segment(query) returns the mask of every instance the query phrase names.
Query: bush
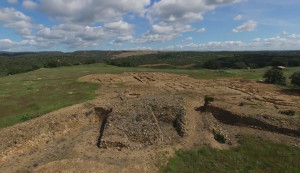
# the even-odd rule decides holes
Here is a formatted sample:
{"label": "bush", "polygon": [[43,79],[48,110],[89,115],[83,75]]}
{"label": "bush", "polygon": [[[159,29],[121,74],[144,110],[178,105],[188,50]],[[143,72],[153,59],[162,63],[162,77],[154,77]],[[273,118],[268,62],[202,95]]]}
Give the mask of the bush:
{"label": "bush", "polygon": [[55,68],[59,66],[58,62],[56,61],[51,61],[47,63],[45,67],[48,68]]}
{"label": "bush", "polygon": [[204,99],[205,102],[213,102],[214,100],[214,98],[206,95]]}
{"label": "bush", "polygon": [[295,60],[289,60],[288,62],[288,66],[293,67],[295,67],[300,66],[300,60],[293,59]]}
{"label": "bush", "polygon": [[251,63],[247,65],[251,68],[249,69],[255,69],[259,67],[257,64]]}
{"label": "bush", "polygon": [[282,71],[275,69],[271,69],[267,71],[266,72],[263,77],[265,78],[265,82],[274,84],[285,85],[286,83],[286,78],[284,76]]}
{"label": "bush", "polygon": [[205,62],[203,66],[205,67],[203,68],[212,69],[220,69],[221,67],[221,63],[215,60],[212,60]]}
{"label": "bush", "polygon": [[243,62],[237,62],[235,63],[234,64],[234,68],[237,69],[247,69],[247,65]]}
{"label": "bush", "polygon": [[300,86],[300,71],[293,73],[291,77],[290,75],[291,83],[296,86]]}
{"label": "bush", "polygon": [[208,108],[209,103],[214,101],[214,98],[206,95],[204,99],[205,102],[203,108],[202,107],[203,111],[207,112],[205,111],[207,111],[207,106]]}
{"label": "bush", "polygon": [[220,143],[224,144],[226,141],[226,137],[225,139],[224,135],[220,134],[215,134],[214,139]]}
{"label": "bush", "polygon": [[26,115],[22,115],[21,118],[22,123],[23,122],[27,121],[31,119],[28,115],[24,114]]}
{"label": "bush", "polygon": [[271,65],[274,66],[287,66],[287,63],[282,59],[276,59],[272,61]]}

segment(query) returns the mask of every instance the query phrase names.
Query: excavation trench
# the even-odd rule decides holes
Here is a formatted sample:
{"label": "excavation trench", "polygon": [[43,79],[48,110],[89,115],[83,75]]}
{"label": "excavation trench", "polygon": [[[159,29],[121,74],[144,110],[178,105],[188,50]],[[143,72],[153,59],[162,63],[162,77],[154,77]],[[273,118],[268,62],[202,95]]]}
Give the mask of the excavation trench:
{"label": "excavation trench", "polygon": [[299,137],[300,137],[300,131],[298,130],[290,129],[273,125],[251,117],[247,117],[236,114],[222,108],[211,105],[210,104],[207,108],[207,112],[211,112],[214,117],[215,118],[221,122],[225,124],[233,125],[238,126],[246,126],[252,128],[259,129],[267,131],[274,132],[290,136]]}
{"label": "excavation trench", "polygon": [[108,110],[101,107],[95,107],[95,111],[96,113],[99,117],[100,121],[102,121],[99,133],[99,136],[97,142],[97,147],[100,148],[101,148],[103,135],[104,134],[104,130],[107,122],[107,120],[110,115],[112,111],[112,109],[110,109]]}

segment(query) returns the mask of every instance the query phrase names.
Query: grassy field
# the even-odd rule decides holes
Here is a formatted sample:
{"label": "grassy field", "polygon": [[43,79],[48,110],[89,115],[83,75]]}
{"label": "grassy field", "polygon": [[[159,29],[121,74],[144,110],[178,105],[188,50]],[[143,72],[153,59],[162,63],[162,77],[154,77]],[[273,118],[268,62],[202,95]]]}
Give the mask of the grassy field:
{"label": "grassy field", "polygon": [[209,148],[202,148],[198,150],[181,151],[177,151],[175,157],[170,159],[166,168],[164,168],[163,172],[181,172],[179,173],[188,172],[256,172],[300,172],[300,163],[299,158],[300,152],[300,148],[285,145],[281,144],[277,144],[269,141],[265,141],[261,139],[257,139],[249,137],[244,137],[240,142],[241,145],[239,147],[228,150],[220,150]]}
{"label": "grassy field", "polygon": [[55,110],[71,105],[89,100],[94,98],[94,92],[99,86],[95,84],[79,82],[75,80],[82,76],[93,73],[118,73],[123,72],[119,69],[112,66],[108,67],[102,64],[77,66],[48,69],[41,69],[34,71],[0,78],[0,128],[6,127],[25,120],[36,117]]}
{"label": "grassy field", "polygon": [[[216,71],[210,70],[198,70],[160,69],[138,68],[124,68],[106,65],[104,64],[95,64],[91,65],[86,65],[45,69],[41,69],[29,72],[0,78],[0,128],[6,127],[47,113],[71,105],[83,102],[95,98],[94,92],[99,86],[95,84],[79,82],[77,80],[79,77],[95,73],[121,73],[127,71],[157,71],[182,74],[187,74],[194,78],[201,79],[228,78],[233,78],[262,79],[262,77],[267,68],[252,70],[220,70]],[[289,68],[285,73],[286,76],[290,76],[294,71],[299,71],[300,68]]]}

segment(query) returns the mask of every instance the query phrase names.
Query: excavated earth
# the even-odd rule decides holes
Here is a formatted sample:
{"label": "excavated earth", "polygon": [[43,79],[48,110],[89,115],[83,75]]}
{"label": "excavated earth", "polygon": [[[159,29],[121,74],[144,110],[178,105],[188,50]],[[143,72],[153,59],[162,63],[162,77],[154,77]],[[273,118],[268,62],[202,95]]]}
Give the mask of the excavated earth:
{"label": "excavated earth", "polygon": [[[175,150],[197,148],[205,146],[220,149],[227,149],[238,145],[239,138],[244,135],[251,135],[257,137],[300,147],[300,96],[277,86],[260,83],[252,80],[236,79],[197,80],[184,75],[161,73],[147,72],[143,73],[103,74],[96,74],[83,77],[78,80],[100,84],[96,99],[85,103],[71,106],[45,115],[35,119],[0,130],[0,172],[129,172],[158,172]],[[226,144],[221,144],[214,140],[214,134],[223,134],[227,139]],[[204,109],[204,95],[210,95],[216,99],[211,103]],[[289,110],[296,111],[294,116],[284,115],[279,112]]]}

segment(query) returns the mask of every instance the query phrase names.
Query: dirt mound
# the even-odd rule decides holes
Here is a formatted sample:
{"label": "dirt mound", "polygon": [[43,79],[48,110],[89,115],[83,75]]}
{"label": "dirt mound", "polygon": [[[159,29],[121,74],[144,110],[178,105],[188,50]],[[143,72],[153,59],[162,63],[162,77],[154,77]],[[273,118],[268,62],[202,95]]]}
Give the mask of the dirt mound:
{"label": "dirt mound", "polygon": [[[280,87],[261,83],[255,81],[238,79],[206,80],[197,80],[184,75],[161,73],[125,73],[121,74],[96,74],[83,77],[78,80],[99,83],[99,90],[95,93],[99,96],[95,100],[65,108],[17,125],[0,130],[0,172],[52,172],[63,170],[70,172],[81,172],[81,170],[93,172],[157,172],[159,168],[176,149],[186,149],[204,146],[208,146],[220,149],[226,149],[236,145],[240,135],[250,135],[298,146],[300,142],[299,134],[300,120],[299,110],[300,102],[299,96],[284,93]],[[204,95],[209,95],[215,98],[215,102],[210,105],[207,112],[195,111],[204,104]],[[214,134],[223,134],[227,140],[227,144],[220,144],[214,138]],[[295,110],[295,116],[280,114],[281,110]]]}
{"label": "dirt mound", "polygon": [[[165,95],[167,96],[157,96],[134,98],[129,98],[125,100],[116,101],[114,106],[108,110],[100,107],[96,107],[95,110],[101,110],[96,112],[100,117],[104,117],[102,121],[98,143],[98,147],[108,148],[115,147],[119,149],[126,147],[127,148],[132,148],[136,149],[146,147],[144,146],[167,142],[163,139],[170,139],[176,137],[185,135],[185,123],[186,125],[184,107],[182,98],[178,98]],[[105,105],[106,108],[109,105]]]}

